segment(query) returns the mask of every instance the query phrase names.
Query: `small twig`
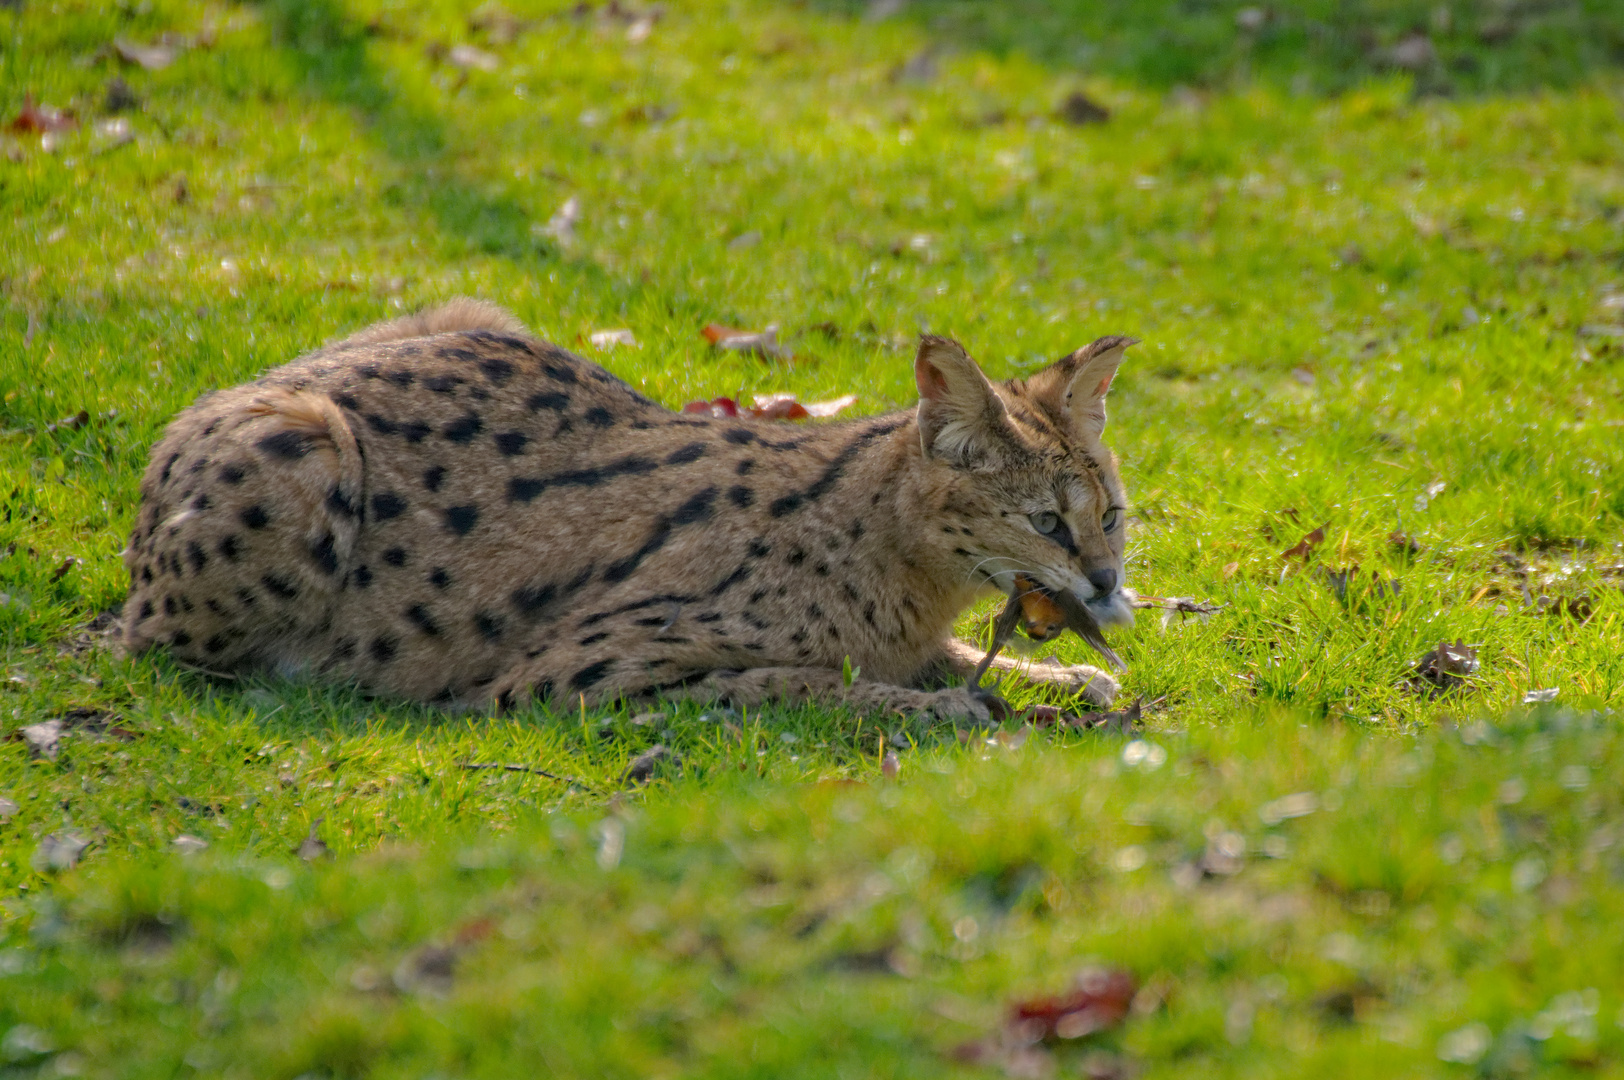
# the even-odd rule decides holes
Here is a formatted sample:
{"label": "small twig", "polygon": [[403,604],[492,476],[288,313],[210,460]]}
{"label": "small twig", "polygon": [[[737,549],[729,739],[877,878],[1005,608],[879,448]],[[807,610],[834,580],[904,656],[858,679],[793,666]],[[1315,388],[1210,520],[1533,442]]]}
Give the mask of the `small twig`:
{"label": "small twig", "polygon": [[556,773],[536,767],[512,763],[490,763],[460,762],[460,767],[472,770],[499,770],[510,772],[534,774],[561,782],[591,787],[591,782],[579,777]]}
{"label": "small twig", "polygon": [[1178,597],[1165,598],[1140,596],[1131,603],[1135,609],[1158,609],[1188,614],[1207,615],[1214,614],[1228,605],[1216,604],[1209,601],[1197,602],[1190,598]]}

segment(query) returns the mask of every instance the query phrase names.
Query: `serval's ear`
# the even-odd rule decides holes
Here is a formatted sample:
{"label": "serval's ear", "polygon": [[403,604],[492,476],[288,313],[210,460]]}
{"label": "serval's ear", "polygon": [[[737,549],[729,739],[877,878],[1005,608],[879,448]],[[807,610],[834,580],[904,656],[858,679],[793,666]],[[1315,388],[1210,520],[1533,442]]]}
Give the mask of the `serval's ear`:
{"label": "serval's ear", "polygon": [[1097,442],[1102,436],[1106,422],[1105,398],[1127,348],[1138,343],[1138,339],[1119,335],[1103,337],[1063,358],[1030,378],[1025,385],[1028,395],[1084,442]]}
{"label": "serval's ear", "polygon": [[961,345],[950,338],[922,334],[915,362],[915,376],[920,395],[917,415],[922,450],[926,457],[939,457],[965,464],[986,454],[1005,418],[1005,407],[974,360],[970,358]]}

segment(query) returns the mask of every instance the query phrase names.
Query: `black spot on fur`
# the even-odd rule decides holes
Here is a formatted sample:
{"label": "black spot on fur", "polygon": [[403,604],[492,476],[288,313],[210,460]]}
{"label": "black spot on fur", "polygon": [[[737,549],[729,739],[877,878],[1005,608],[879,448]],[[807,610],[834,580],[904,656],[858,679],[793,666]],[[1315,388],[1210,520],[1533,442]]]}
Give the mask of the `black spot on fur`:
{"label": "black spot on fur", "polygon": [[243,510],[239,515],[240,519],[245,526],[251,529],[257,530],[265,528],[270,523],[270,518],[262,506],[255,504]]}
{"label": "black spot on fur", "polygon": [[752,489],[742,485],[736,485],[729,489],[728,496],[731,502],[740,509],[747,508],[754,503],[754,493]]}
{"label": "black spot on fur", "polygon": [[432,466],[424,471],[422,478],[425,488],[431,492],[438,491],[446,473],[446,469],[442,466]]}
{"label": "black spot on fur", "polygon": [[236,590],[235,594],[240,603],[245,607],[252,607],[256,605],[257,601],[257,596],[249,589],[245,587],[240,587]]}
{"label": "black spot on fur", "polygon": [[693,462],[704,456],[706,449],[706,443],[696,442],[687,445],[669,454],[665,460],[667,465],[679,465]]}
{"label": "black spot on fur", "polygon": [[216,654],[224,650],[229,643],[226,635],[222,633],[213,636],[206,641],[203,646],[206,652],[212,654]]}
{"label": "black spot on fur", "polygon": [[138,621],[143,621],[151,617],[155,613],[154,606],[149,598],[143,601],[138,613]]}
{"label": "black spot on fur", "polygon": [[270,593],[282,599],[295,599],[298,595],[298,588],[294,583],[275,573],[267,573],[261,577],[261,582]]}
{"label": "black spot on fur", "polygon": [[865,621],[870,625],[875,625],[875,619],[876,605],[874,601],[868,601],[864,606],[862,610]]}
{"label": "black spot on fur", "polygon": [[480,416],[473,412],[468,412],[463,416],[445,426],[442,430],[443,437],[456,444],[466,444],[478,435],[483,428],[483,422]]}
{"label": "black spot on fur", "polygon": [[403,388],[410,387],[415,381],[415,372],[404,369],[398,369],[386,373],[383,378],[399,387]]}
{"label": "black spot on fur", "polygon": [[712,506],[717,494],[717,488],[709,487],[693,495],[680,506],[672,512],[670,519],[673,524],[678,526],[691,524],[709,519],[712,515]]}
{"label": "black spot on fur", "polygon": [[403,422],[399,426],[399,432],[408,444],[417,445],[433,430],[427,423],[420,421]]}
{"label": "black spot on fur", "polygon": [[451,583],[451,579],[447,570],[442,567],[434,567],[428,578],[429,582],[439,588],[443,589],[449,587]]}
{"label": "black spot on fur", "polygon": [[505,456],[515,456],[522,453],[530,437],[520,432],[515,431],[496,434],[495,441],[499,452]]}
{"label": "black spot on fur", "polygon": [[372,509],[374,520],[380,522],[390,520],[403,514],[409,508],[406,500],[396,492],[386,491],[377,493],[372,497]]}
{"label": "black spot on fur", "polygon": [[247,468],[240,464],[232,463],[222,466],[219,470],[220,479],[226,483],[234,486],[241,483],[247,474]]}
{"label": "black spot on fur", "polygon": [[890,419],[875,424],[861,434],[837,454],[814,483],[802,491],[784,495],[774,501],[768,509],[772,517],[783,517],[824,496],[836,486],[851,460],[868,444],[901,426],[904,421],[899,419]]}
{"label": "black spot on fur", "polygon": [[142,567],[141,574],[141,579],[143,583],[150,584],[154,577],[150,564]]}
{"label": "black spot on fur", "polygon": [[337,573],[338,562],[335,550],[335,539],[331,533],[325,535],[319,540],[311,543],[309,549],[310,556],[320,570],[329,575]]}
{"label": "black spot on fur", "polygon": [[427,376],[423,381],[425,386],[433,392],[443,394],[453,394],[457,386],[463,383],[464,379],[459,376],[447,374]]}
{"label": "black spot on fur", "polygon": [[614,664],[614,660],[601,660],[582,668],[573,675],[570,680],[571,688],[578,691],[583,691],[599,683]]}
{"label": "black spot on fur", "polygon": [[407,562],[408,554],[404,548],[397,546],[384,551],[382,557],[387,564],[394,567],[403,567]]}
{"label": "black spot on fur", "polygon": [[756,436],[751,430],[743,427],[729,427],[723,431],[723,437],[726,441],[739,445],[747,445],[755,440]]}
{"label": "black spot on fur", "polygon": [[479,362],[479,367],[484,374],[494,385],[501,386],[511,378],[514,370],[512,363],[500,357],[484,357]]}
{"label": "black spot on fur", "polygon": [[191,509],[198,511],[203,511],[209,509],[212,504],[212,500],[206,492],[201,492],[192,500]]}
{"label": "black spot on fur", "polygon": [[586,421],[596,427],[606,428],[614,425],[613,415],[606,407],[598,406],[587,410],[582,416]]}
{"label": "black spot on fur", "polygon": [[192,640],[191,635],[184,630],[177,630],[173,635],[171,640],[173,645],[177,646],[184,647],[190,644]]}
{"label": "black spot on fur", "polygon": [[172,454],[167,460],[162,468],[159,480],[160,484],[165,484],[169,481],[174,464],[178,461],[180,455],[178,452]]}
{"label": "black spot on fur", "polygon": [[173,596],[166,596],[163,601],[163,610],[166,615],[172,617],[178,613],[178,606]]}
{"label": "black spot on fur", "polygon": [[517,477],[510,480],[508,490],[508,501],[529,502],[549,487],[558,486],[594,487],[619,476],[641,474],[653,471],[658,466],[652,459],[638,455],[631,455],[604,466],[570,471],[540,478]]}
{"label": "black spot on fur", "polygon": [[347,518],[354,518],[357,514],[356,507],[348,497],[338,488],[334,487],[328,494],[325,504],[332,513]]}
{"label": "black spot on fur", "polygon": [[374,639],[370,644],[368,650],[373,659],[380,663],[386,663],[393,659],[398,651],[398,640],[389,636],[381,636]]}
{"label": "black spot on fur", "polygon": [[193,567],[195,573],[201,574],[207,562],[207,556],[200,544],[191,540],[186,547],[187,560]]}
{"label": "black spot on fur", "polygon": [[544,372],[555,381],[568,384],[575,384],[578,380],[576,372],[572,367],[547,363],[542,365]]}
{"label": "black spot on fur", "polygon": [[363,589],[369,587],[372,582],[374,576],[370,568],[365,565],[361,565],[356,567],[352,574],[352,579],[357,587]]}
{"label": "black spot on fur", "polygon": [[427,606],[422,604],[415,604],[405,610],[406,617],[417,626],[422,633],[429,636],[438,636],[441,632],[439,625],[435,622]]}
{"label": "black spot on fur", "polygon": [[291,461],[300,459],[313,449],[313,440],[307,435],[299,431],[283,430],[259,439],[255,446],[275,458]]}
{"label": "black spot on fur", "polygon": [[584,647],[591,645],[606,639],[611,636],[609,632],[598,632],[580,640],[577,645]]}
{"label": "black spot on fur", "polygon": [[448,529],[460,536],[466,535],[477,525],[479,518],[479,512],[476,506],[470,505],[463,505],[446,508],[443,512]]}
{"label": "black spot on fur", "polygon": [[218,429],[221,419],[217,417],[209,422],[202,431],[202,436],[205,437],[212,435]]}
{"label": "black spot on fur", "polygon": [[342,392],[331,395],[332,400],[341,407],[353,411],[360,411],[361,407],[360,401],[352,394],[346,392]]}
{"label": "black spot on fur", "polygon": [[824,613],[820,606],[814,602],[808,605],[806,610],[809,617],[814,619],[823,617]]}
{"label": "black spot on fur", "polygon": [[398,425],[387,418],[375,413],[368,413],[364,418],[369,427],[379,434],[390,435],[397,433]]}
{"label": "black spot on fur", "polygon": [[721,621],[724,617],[720,612],[705,612],[697,616],[695,621],[704,624]]}
{"label": "black spot on fur", "polygon": [[480,358],[479,354],[469,349],[452,347],[447,347],[440,350],[439,355],[444,358],[467,362],[477,362]]}
{"label": "black spot on fur", "polygon": [[657,551],[665,544],[674,528],[708,520],[712,515],[712,507],[718,491],[713,486],[695,494],[678,507],[668,516],[658,518],[648,537],[640,548],[625,559],[613,564],[605,570],[604,577],[605,582],[618,582],[630,576],[647,556]]}
{"label": "black spot on fur", "polygon": [[558,589],[554,583],[543,583],[537,585],[527,586],[513,591],[510,598],[516,610],[523,616],[533,619],[538,618],[541,612],[557,597]]}
{"label": "black spot on fur", "polygon": [[747,550],[750,557],[755,558],[763,558],[770,554],[770,547],[760,538],[753,538],[749,543]]}
{"label": "black spot on fur", "polygon": [[473,621],[476,629],[487,641],[496,641],[501,637],[504,629],[504,620],[498,614],[481,611],[475,614]]}
{"label": "black spot on fur", "polygon": [[751,567],[747,564],[742,564],[714,587],[710,591],[708,595],[712,597],[720,596],[734,586],[748,578],[751,572]]}
{"label": "black spot on fur", "polygon": [[381,370],[378,364],[374,363],[363,363],[356,365],[355,370],[359,374],[365,379],[372,380],[380,377]]}
{"label": "black spot on fur", "polygon": [[798,547],[792,548],[787,558],[787,562],[792,566],[798,566],[802,564],[806,557],[806,552]]}
{"label": "black spot on fur", "polygon": [[831,570],[829,564],[825,562],[819,562],[815,568],[815,572],[822,577],[829,577]]}
{"label": "black spot on fur", "polygon": [[561,411],[569,405],[571,399],[567,393],[555,392],[540,392],[533,395],[526,402],[529,409],[533,412],[544,410]]}

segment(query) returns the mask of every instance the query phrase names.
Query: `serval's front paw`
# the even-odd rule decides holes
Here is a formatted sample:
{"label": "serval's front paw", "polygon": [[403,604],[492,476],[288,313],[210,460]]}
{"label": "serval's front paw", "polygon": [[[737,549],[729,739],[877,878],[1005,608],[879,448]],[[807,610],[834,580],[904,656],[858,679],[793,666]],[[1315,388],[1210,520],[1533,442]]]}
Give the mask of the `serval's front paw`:
{"label": "serval's front paw", "polygon": [[1057,662],[1035,663],[1023,674],[1032,682],[1055,687],[1069,694],[1080,694],[1092,705],[1103,708],[1109,706],[1113,702],[1120,690],[1120,685],[1112,675],[1100,669],[1087,665],[1062,665]]}
{"label": "serval's front paw", "polygon": [[966,686],[944,689],[928,694],[930,711],[940,719],[951,721],[957,726],[989,726],[1001,722],[1012,714],[1008,704],[995,694],[984,689]]}

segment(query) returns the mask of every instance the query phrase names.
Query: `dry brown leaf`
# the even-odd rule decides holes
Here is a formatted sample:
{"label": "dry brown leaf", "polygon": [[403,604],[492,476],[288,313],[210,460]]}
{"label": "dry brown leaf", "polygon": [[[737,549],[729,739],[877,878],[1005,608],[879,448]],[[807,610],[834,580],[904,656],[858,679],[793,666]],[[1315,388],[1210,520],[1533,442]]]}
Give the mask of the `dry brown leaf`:
{"label": "dry brown leaf", "polygon": [[35,103],[31,94],[25,94],[24,103],[18,114],[6,125],[9,132],[20,134],[36,133],[47,134],[75,129],[80,123],[71,110],[60,110],[43,103]]}
{"label": "dry brown leaf", "polygon": [[1296,558],[1306,562],[1315,548],[1324,541],[1326,525],[1322,525],[1304,536],[1297,544],[1281,553],[1281,558],[1288,560]]}
{"label": "dry brown leaf", "polygon": [[1058,117],[1067,123],[1078,126],[1105,123],[1110,117],[1109,109],[1093,100],[1081,91],[1073,91],[1063,100],[1057,110]]}
{"label": "dry brown leaf", "polygon": [[1481,666],[1475,648],[1459,640],[1453,645],[1441,640],[1436,648],[1428,651],[1414,665],[1414,676],[1404,681],[1402,685],[1413,692],[1426,694],[1431,697],[1436,697],[1468,685],[1467,681]]}
{"label": "dry brown leaf", "polygon": [[761,331],[748,331],[712,323],[702,327],[702,335],[715,347],[725,350],[760,356],[766,359],[781,359],[787,361],[794,359],[791,351],[777,341],[778,324],[770,324]]}
{"label": "dry brown leaf", "polygon": [[683,406],[683,413],[706,414],[719,418],[748,418],[774,420],[793,420],[833,416],[856,402],[856,395],[845,395],[839,398],[818,402],[800,403],[793,394],[781,394],[755,395],[753,406],[741,406],[734,398],[720,397],[706,401],[689,402]]}
{"label": "dry brown leaf", "polygon": [[114,41],[113,48],[117,56],[126,63],[137,65],[148,70],[160,70],[172,64],[181,50],[181,44],[176,40],[162,40],[146,45],[120,38]]}
{"label": "dry brown leaf", "polygon": [[632,330],[621,328],[603,330],[591,332],[588,336],[589,343],[596,349],[605,350],[618,346],[624,346],[634,348],[640,347]]}

